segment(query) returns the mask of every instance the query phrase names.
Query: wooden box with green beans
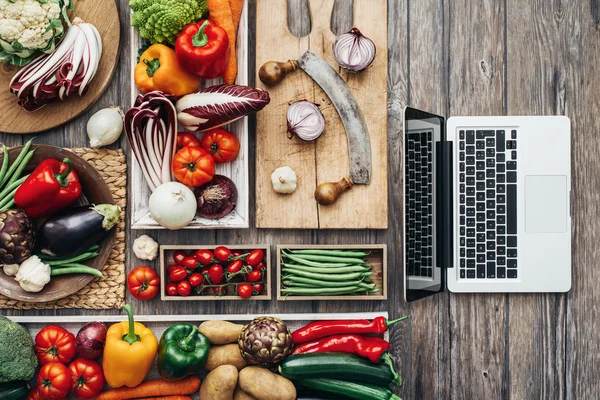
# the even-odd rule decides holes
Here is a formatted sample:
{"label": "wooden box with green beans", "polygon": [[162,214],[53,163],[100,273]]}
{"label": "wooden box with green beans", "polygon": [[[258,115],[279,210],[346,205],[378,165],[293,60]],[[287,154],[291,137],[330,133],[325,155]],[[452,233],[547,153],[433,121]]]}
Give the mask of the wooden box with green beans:
{"label": "wooden box with green beans", "polygon": [[165,245],[160,247],[160,269],[161,299],[169,301],[198,300],[271,300],[270,245]]}
{"label": "wooden box with green beans", "polygon": [[384,243],[380,245],[279,245],[277,252],[277,300],[387,300],[387,247]]}

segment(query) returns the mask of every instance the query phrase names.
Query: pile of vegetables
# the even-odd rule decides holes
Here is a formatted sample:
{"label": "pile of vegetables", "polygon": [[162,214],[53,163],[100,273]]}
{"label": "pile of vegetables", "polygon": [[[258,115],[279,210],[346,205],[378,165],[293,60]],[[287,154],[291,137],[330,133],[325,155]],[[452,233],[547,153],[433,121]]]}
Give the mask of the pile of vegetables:
{"label": "pile of vegetables", "polygon": [[189,254],[183,251],[174,251],[173,256],[174,263],[168,266],[167,271],[169,279],[166,288],[166,295],[171,296],[181,296],[186,297],[192,295],[202,296],[207,295],[221,296],[226,295],[237,295],[244,299],[263,293],[267,273],[263,250],[257,248],[245,254],[220,245],[212,251],[204,249]]}
{"label": "pile of vegetables", "polygon": [[334,295],[355,295],[376,293],[380,290],[370,278],[373,274],[371,266],[367,265],[366,258],[370,253],[356,250],[298,249],[283,249],[281,254],[282,258],[282,274],[281,279],[283,284],[282,293],[291,296],[306,296],[317,295],[321,296]]}

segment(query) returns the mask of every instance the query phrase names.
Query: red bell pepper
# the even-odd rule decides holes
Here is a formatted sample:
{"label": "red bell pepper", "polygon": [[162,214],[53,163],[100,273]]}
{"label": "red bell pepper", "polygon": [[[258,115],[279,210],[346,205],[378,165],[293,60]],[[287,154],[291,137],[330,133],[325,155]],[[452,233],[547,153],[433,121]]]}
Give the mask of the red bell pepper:
{"label": "red bell pepper", "polygon": [[228,36],[225,30],[209,20],[202,20],[197,23],[187,25],[178,37],[175,45],[176,55],[179,62],[184,69],[191,73],[206,79],[213,79],[222,75],[226,71],[230,56],[230,49]]}
{"label": "red bell pepper", "polygon": [[52,214],[74,203],[81,196],[82,188],[78,176],[72,168],[70,160],[66,158],[61,162],[54,159],[50,158],[41,162],[37,167],[16,191],[14,198],[15,203],[18,207],[23,208],[25,212],[29,217],[34,218]]}
{"label": "red bell pepper", "polygon": [[342,334],[382,334],[386,332],[388,327],[409,317],[407,316],[394,320],[388,321],[383,317],[376,317],[373,321],[363,320],[345,320],[323,321],[317,321],[309,324],[299,329],[292,333],[292,340],[294,344],[299,344],[333,335]]}

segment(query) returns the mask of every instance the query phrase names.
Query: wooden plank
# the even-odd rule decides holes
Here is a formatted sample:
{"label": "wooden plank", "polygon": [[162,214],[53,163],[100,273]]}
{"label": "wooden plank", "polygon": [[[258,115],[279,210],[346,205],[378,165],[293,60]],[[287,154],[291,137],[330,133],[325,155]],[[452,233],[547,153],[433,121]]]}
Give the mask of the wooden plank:
{"label": "wooden plank", "polygon": [[[505,18],[504,1],[492,1],[460,0],[450,2],[448,12],[451,17],[449,21],[448,78],[448,115],[500,115],[504,114],[505,66],[505,40],[504,36]],[[506,339],[506,294],[461,294],[450,296],[450,334],[451,362],[450,367],[452,395],[457,398],[490,399],[507,398],[507,391],[505,345]]]}

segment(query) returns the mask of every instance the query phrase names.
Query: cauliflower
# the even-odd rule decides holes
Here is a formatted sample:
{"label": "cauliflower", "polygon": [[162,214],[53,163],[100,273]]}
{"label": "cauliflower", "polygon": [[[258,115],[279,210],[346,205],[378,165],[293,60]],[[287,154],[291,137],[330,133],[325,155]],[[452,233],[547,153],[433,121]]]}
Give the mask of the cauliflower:
{"label": "cauliflower", "polygon": [[53,52],[57,41],[61,39],[64,33],[63,19],[70,24],[66,16],[66,9],[72,5],[71,0],[0,0],[0,62],[10,62],[16,65],[23,66],[29,62],[40,52],[48,54]]}

